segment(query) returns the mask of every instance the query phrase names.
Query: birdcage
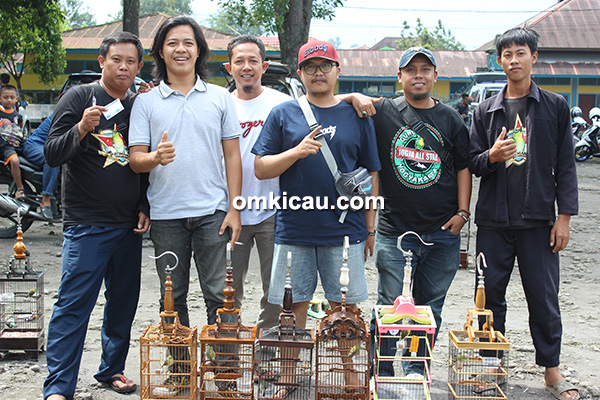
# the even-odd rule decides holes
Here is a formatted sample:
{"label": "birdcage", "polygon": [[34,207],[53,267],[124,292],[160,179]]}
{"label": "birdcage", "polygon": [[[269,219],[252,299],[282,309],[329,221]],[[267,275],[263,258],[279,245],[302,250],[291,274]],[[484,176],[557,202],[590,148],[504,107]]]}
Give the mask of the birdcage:
{"label": "birdcage", "polygon": [[312,367],[312,358],[315,341],[313,331],[296,327],[296,320],[292,308],[293,302],[291,280],[291,252],[287,252],[287,259],[288,269],[284,291],[283,308],[280,314],[278,326],[268,329],[261,329],[257,343],[255,370],[258,386],[257,399],[261,400],[265,399],[282,398],[300,400],[309,400],[311,393]]}
{"label": "birdcage", "polygon": [[[485,258],[481,252],[477,257],[477,268],[479,275],[475,304],[476,308],[468,310],[467,319],[463,330],[449,330],[448,383],[448,399],[507,399],[508,379],[508,365],[510,344],[502,334],[493,329],[493,314],[491,310],[485,309],[485,291],[483,271],[481,263],[485,264]],[[473,321],[478,321],[480,326],[477,331],[473,326]]]}
{"label": "birdcage", "polygon": [[374,399],[378,400],[399,399],[430,399],[432,350],[436,329],[436,324],[431,307],[415,305],[412,296],[411,286],[412,280],[412,251],[403,249],[401,244],[404,237],[410,234],[415,235],[426,246],[433,245],[423,241],[416,232],[408,231],[398,237],[397,248],[402,252],[405,259],[402,294],[396,298],[393,305],[383,305],[375,307],[376,327],[374,335],[375,351],[373,362]]}
{"label": "birdcage", "polygon": [[[173,268],[166,266],[167,274],[165,285],[164,311],[160,313],[160,321],[158,325],[147,327],[140,339],[140,399],[184,399],[197,400],[197,327],[186,327],[180,323],[177,312],[173,311],[174,304],[170,272],[177,266],[177,262]],[[170,254],[177,258],[174,252],[167,252],[160,255]]]}
{"label": "birdcage", "polygon": [[30,354],[37,359],[39,352],[43,351],[45,342],[44,321],[44,277],[45,271],[34,271],[31,266],[31,260],[26,254],[26,247],[23,241],[22,232],[19,225],[16,242],[13,247],[15,252],[9,261],[8,268],[0,273],[0,351],[22,350]]}
{"label": "birdcage", "polygon": [[[374,334],[375,351],[373,365],[373,379],[374,383],[373,396],[375,400],[408,399],[430,399],[431,384],[432,380],[430,367],[432,359],[433,342],[436,329],[436,325],[431,308],[427,306],[415,306],[417,313],[425,323],[419,323],[405,317],[396,323],[382,323],[386,314],[381,312],[388,306],[375,306],[376,320],[376,328]],[[410,364],[416,371],[423,371],[423,374],[412,374],[403,372]]]}
{"label": "birdcage", "polygon": [[240,310],[234,307],[234,298],[235,290],[232,286],[233,280],[233,274],[231,264],[231,244],[227,243],[227,259],[226,286],[223,291],[225,295],[224,307],[217,310],[217,322],[213,325],[204,325],[199,338],[201,351],[200,364],[200,399],[219,399],[226,397],[250,399],[254,399],[254,387],[253,374],[256,327],[247,327],[242,324]]}
{"label": "birdcage", "polygon": [[340,275],[341,293],[341,304],[333,309],[325,311],[327,315],[317,324],[316,348],[315,396],[317,400],[324,399],[370,399],[371,395],[369,390],[370,360],[370,336],[369,327],[361,317],[361,309],[352,309],[346,305],[347,286],[349,282],[348,253],[349,244],[347,236],[344,240],[343,262]]}

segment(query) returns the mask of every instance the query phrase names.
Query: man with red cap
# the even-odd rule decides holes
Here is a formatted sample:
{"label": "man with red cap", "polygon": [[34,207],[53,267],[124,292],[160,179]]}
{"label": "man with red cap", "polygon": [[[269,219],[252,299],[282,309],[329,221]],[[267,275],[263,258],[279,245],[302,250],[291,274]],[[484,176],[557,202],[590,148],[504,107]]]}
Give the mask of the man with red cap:
{"label": "man with red cap", "polygon": [[[318,273],[327,299],[334,308],[341,300],[339,279],[344,237],[350,238],[349,262],[350,274],[347,301],[351,306],[368,298],[364,269],[364,259],[373,250],[374,238],[375,210],[362,208],[350,211],[341,219],[335,182],[322,148],[324,141],[332,154],[339,171],[348,173],[364,166],[373,178],[373,196],[377,196],[377,172],[380,168],[376,145],[374,127],[371,119],[361,119],[350,105],[334,97],[334,90],[340,71],[338,54],[332,43],[313,40],[300,47],[298,58],[298,73],[307,90],[306,99],[318,126],[311,130],[301,106],[302,99],[285,102],[272,110],[252,151],[255,155],[255,174],[258,179],[280,178],[281,201],[276,216],[275,244],[269,298],[269,303],[282,304],[285,282],[287,253],[292,252],[291,278],[294,295],[293,309],[297,326],[304,328],[306,324],[307,308],[316,287]],[[294,386],[282,386],[273,398],[285,398]],[[346,383],[349,389],[358,384],[352,374],[348,374]]]}

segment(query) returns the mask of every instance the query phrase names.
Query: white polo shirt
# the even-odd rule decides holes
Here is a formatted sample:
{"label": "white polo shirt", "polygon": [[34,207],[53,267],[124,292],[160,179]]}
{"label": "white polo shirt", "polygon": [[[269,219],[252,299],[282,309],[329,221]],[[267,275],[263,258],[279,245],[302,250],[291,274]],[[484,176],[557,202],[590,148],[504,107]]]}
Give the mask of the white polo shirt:
{"label": "white polo shirt", "polygon": [[240,133],[240,126],[233,99],[226,89],[203,81],[197,76],[195,87],[186,95],[171,89],[163,81],[149,92],[138,95],[131,112],[129,134],[129,146],[141,145],[149,146],[150,151],[156,150],[164,131],[168,131],[168,140],[172,142],[175,148],[176,156],[173,162],[165,166],[159,165],[150,172],[150,185],[148,191],[152,219],[159,220],[175,219],[204,216],[212,214],[217,210],[228,211],[228,193],[223,158],[222,141],[239,137]]}

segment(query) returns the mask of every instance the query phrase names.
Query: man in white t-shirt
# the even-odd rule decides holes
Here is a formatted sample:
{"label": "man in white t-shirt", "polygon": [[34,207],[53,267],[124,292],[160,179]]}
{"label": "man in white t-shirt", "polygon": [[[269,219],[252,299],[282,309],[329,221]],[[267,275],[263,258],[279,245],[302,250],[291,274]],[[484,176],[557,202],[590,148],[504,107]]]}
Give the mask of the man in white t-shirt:
{"label": "man in white t-shirt", "polygon": [[[235,38],[228,44],[228,53],[229,63],[224,65],[235,80],[236,88],[232,95],[234,99],[242,130],[239,141],[243,172],[242,187],[242,197],[248,199],[255,196],[268,198],[271,192],[279,196],[279,177],[261,181],[256,178],[254,172],[254,161],[255,155],[250,152],[262,129],[265,120],[273,107],[292,98],[276,90],[262,86],[261,79],[269,64],[265,59],[266,55],[264,44],[256,36],[243,35]],[[275,210],[266,208],[254,209],[247,208],[241,211],[242,230],[239,240],[243,245],[237,246],[232,254],[236,308],[241,308],[244,291],[243,286],[248,269],[251,250],[255,243],[259,254],[263,294],[257,328],[267,329],[277,325],[281,306],[268,303],[268,298],[273,254],[274,240]]]}

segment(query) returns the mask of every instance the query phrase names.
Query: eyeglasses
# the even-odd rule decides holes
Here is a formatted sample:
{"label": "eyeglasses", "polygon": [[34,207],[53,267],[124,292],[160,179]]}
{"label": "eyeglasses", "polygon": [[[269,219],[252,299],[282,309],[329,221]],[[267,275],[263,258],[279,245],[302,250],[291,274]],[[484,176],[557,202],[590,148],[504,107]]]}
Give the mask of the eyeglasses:
{"label": "eyeglasses", "polygon": [[334,63],[323,63],[325,64],[317,65],[312,64],[302,67],[302,69],[309,75],[313,75],[317,72],[317,67],[322,73],[326,74],[330,72],[336,64]]}

